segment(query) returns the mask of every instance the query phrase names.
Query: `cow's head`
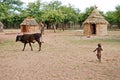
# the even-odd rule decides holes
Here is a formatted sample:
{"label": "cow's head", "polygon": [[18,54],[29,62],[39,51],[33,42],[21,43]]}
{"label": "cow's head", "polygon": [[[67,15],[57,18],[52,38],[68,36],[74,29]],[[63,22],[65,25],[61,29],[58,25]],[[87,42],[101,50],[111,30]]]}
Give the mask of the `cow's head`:
{"label": "cow's head", "polygon": [[21,41],[22,35],[17,35],[16,38],[16,42],[19,41]]}

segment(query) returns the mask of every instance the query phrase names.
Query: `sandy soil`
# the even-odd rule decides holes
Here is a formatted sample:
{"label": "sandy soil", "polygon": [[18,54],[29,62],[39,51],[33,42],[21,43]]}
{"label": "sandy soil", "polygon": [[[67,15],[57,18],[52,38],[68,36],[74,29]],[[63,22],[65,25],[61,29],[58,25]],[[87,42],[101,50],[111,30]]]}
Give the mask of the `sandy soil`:
{"label": "sandy soil", "polygon": [[[120,48],[120,42],[110,42],[98,40],[99,41],[91,41],[92,39],[97,37],[88,38],[81,36],[81,32],[75,31],[68,31],[62,32],[58,31],[57,33],[53,33],[53,31],[46,31],[44,35],[43,36],[44,43],[42,45],[42,49],[39,53],[38,49],[38,45],[37,43],[33,44],[33,47],[34,51],[30,51],[30,47],[28,46],[27,45],[25,51],[21,51],[23,47],[23,44],[18,42],[16,44],[15,39],[17,32],[4,33],[0,33],[0,80],[120,80],[120,51],[119,46]],[[103,46],[104,51],[102,53],[102,63],[99,63],[96,58],[96,53],[93,53],[93,51],[97,46],[97,42],[101,42]],[[118,37],[119,39],[120,35],[116,35],[117,39]],[[111,32],[114,33],[120,33],[119,31],[115,32]],[[114,35],[108,37],[112,38]],[[7,43],[8,40],[11,43]]]}

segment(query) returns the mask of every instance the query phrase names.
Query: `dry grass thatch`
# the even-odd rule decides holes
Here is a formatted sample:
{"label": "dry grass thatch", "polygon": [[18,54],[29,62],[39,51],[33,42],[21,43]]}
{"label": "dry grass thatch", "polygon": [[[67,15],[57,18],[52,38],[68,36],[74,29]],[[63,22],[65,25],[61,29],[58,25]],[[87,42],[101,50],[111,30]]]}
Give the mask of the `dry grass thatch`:
{"label": "dry grass thatch", "polygon": [[29,17],[25,19],[20,25],[26,25],[37,26],[38,24],[35,19]]}
{"label": "dry grass thatch", "polygon": [[106,21],[102,15],[101,15],[97,9],[97,7],[95,7],[91,14],[89,16],[83,23],[84,24],[88,23],[92,23],[97,24],[97,23],[104,24],[109,24],[108,21]]}

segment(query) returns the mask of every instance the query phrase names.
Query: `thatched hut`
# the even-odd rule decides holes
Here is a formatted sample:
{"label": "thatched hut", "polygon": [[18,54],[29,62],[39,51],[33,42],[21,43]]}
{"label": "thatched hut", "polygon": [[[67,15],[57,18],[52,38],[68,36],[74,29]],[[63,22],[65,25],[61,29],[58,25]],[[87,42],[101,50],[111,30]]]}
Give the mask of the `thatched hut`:
{"label": "thatched hut", "polygon": [[23,33],[34,33],[38,31],[38,24],[35,19],[29,17],[25,19],[24,20],[20,25],[21,31]]}
{"label": "thatched hut", "polygon": [[2,22],[0,22],[0,32],[3,32],[3,26],[4,26]]}
{"label": "thatched hut", "polygon": [[108,20],[107,22],[102,15],[101,15],[97,9],[97,7],[95,7],[91,14],[89,16],[83,23],[83,32],[85,36],[96,35],[107,35],[107,27],[109,23],[108,24]]}

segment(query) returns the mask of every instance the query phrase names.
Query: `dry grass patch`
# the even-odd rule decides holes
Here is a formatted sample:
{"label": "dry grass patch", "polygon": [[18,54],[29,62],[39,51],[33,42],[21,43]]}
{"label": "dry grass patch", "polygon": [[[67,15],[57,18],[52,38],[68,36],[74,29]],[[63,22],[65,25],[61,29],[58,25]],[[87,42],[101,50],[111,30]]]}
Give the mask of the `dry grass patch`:
{"label": "dry grass patch", "polygon": [[[120,78],[119,76],[120,72],[120,56],[119,52],[120,52],[119,46],[120,48],[119,42],[120,44],[120,32],[116,31],[112,33],[112,30],[111,33],[110,31],[108,36],[102,37],[98,37],[92,36],[91,38],[87,38],[83,36],[81,32],[77,31],[70,30],[62,32],[52,33],[54,32],[50,30],[47,30],[43,36],[43,39],[45,43],[42,44],[42,50],[38,52],[38,45],[37,43],[33,44],[33,47],[34,51],[31,51],[29,45],[27,45],[25,51],[22,51],[23,45],[23,44],[19,42],[15,42],[15,36],[18,34],[4,34],[0,35],[2,37],[0,40],[0,79],[3,80],[119,80]],[[102,63],[99,63],[96,58],[96,53],[93,53],[93,51],[97,46],[98,43],[101,43],[103,47],[104,51],[102,53]],[[7,32],[7,31],[8,30],[4,31]],[[16,29],[15,32],[17,32]]]}

